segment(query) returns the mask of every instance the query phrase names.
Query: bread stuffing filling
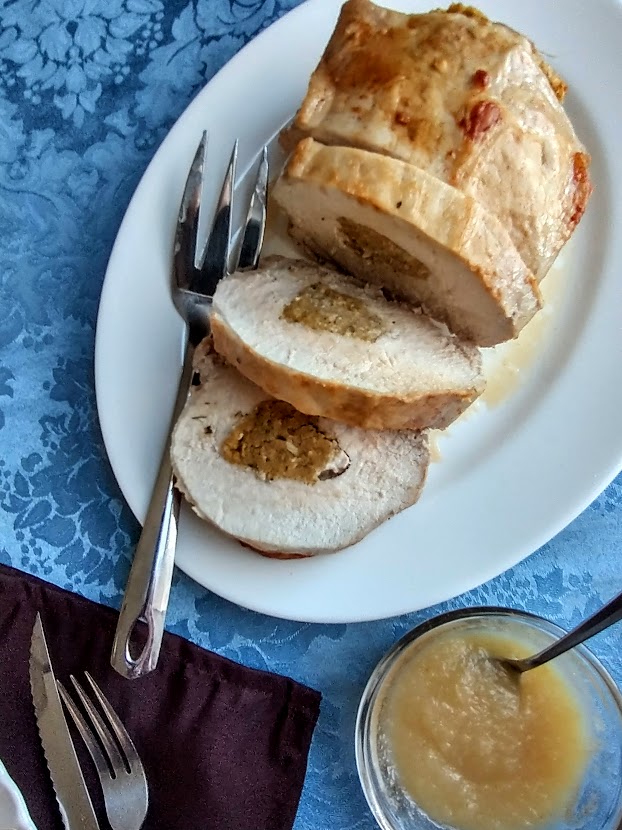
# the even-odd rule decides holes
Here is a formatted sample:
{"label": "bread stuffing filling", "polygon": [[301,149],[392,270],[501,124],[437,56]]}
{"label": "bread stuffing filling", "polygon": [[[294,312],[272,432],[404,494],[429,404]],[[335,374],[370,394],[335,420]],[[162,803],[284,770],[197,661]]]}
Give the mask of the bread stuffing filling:
{"label": "bread stuffing filling", "polygon": [[375,342],[387,329],[381,317],[373,312],[362,299],[337,291],[319,281],[306,287],[290,302],[285,306],[280,317],[287,321],[304,325],[311,329],[329,332],[369,342]]}
{"label": "bread stuffing filling", "polygon": [[220,449],[221,455],[227,462],[252,468],[261,480],[292,479],[309,484],[338,476],[348,468],[350,459],[335,440],[319,429],[317,418],[302,414],[288,403],[276,400],[267,400],[261,402],[252,412],[242,417],[224,440]]}
{"label": "bread stuffing filling", "polygon": [[[349,249],[358,257],[368,260],[369,265],[384,270],[388,268],[398,274],[407,274],[416,279],[427,279],[430,275],[430,271],[422,262],[410,256],[401,248],[383,235],[368,227],[356,223],[345,217],[341,217],[338,221],[339,234],[343,245]],[[402,203],[398,202],[395,207],[398,211]]]}

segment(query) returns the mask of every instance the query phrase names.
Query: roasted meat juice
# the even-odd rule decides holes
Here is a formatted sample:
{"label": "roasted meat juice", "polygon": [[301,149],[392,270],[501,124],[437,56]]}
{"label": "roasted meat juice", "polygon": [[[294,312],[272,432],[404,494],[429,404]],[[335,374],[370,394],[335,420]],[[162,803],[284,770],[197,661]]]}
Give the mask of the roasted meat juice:
{"label": "roasted meat juice", "polygon": [[573,807],[588,757],[585,722],[580,705],[561,674],[550,664],[520,675],[503,668],[490,657],[522,657],[536,650],[510,638],[474,632],[432,634],[422,642],[396,673],[386,699],[387,733],[391,758],[402,787],[432,820],[462,830],[514,830],[541,827]]}

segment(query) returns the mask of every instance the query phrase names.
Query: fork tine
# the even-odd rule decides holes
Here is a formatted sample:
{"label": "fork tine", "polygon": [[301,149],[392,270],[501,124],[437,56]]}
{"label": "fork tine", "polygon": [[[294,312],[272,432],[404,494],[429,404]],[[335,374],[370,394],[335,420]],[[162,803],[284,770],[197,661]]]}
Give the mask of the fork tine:
{"label": "fork tine", "polygon": [[194,271],[196,267],[196,254],[202,190],[208,140],[208,133],[204,130],[188,174],[178,216],[175,236],[174,257],[174,269],[179,284],[181,275],[186,275],[183,279],[187,282],[188,278]]}
{"label": "fork tine", "polygon": [[212,296],[220,279],[227,274],[230,251],[232,200],[238,149],[238,139],[234,145],[229,164],[223,183],[211,231],[207,243],[204,257],[200,266],[201,270],[201,293]]}
{"label": "fork tine", "polygon": [[266,206],[269,169],[267,150],[267,145],[264,145],[252,196],[247,214],[237,266],[237,269],[256,269],[263,243],[266,219]]}
{"label": "fork tine", "polygon": [[74,676],[71,674],[70,679],[81,701],[91,720],[92,725],[97,733],[108,755],[113,772],[113,777],[118,770],[125,769],[126,765],[117,747],[111,738],[110,733],[103,720],[82,688]]}
{"label": "fork tine", "polygon": [[111,769],[102,752],[95,738],[79,710],[61,682],[57,680],[57,686],[60,696],[80,734],[91,756],[99,775],[111,775]]}
{"label": "fork tine", "polygon": [[143,766],[135,747],[130,737],[118,716],[100,688],[88,671],[85,671],[85,675],[102,709],[108,718],[109,724],[126,757],[132,772],[139,770],[144,774]]}

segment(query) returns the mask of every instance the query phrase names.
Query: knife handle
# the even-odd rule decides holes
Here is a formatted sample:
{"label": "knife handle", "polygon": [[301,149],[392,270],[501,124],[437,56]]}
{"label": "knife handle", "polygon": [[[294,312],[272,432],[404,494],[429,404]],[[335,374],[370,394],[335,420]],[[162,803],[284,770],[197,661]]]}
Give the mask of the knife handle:
{"label": "knife handle", "polygon": [[[171,431],[187,399],[192,376],[192,360],[194,349],[188,340],[185,350],[183,366],[171,421],[142,531],[135,552],[117,624],[111,655],[111,665],[120,674],[129,679],[135,679],[152,671],[157,665],[164,628],[173,571],[178,530],[181,495],[175,487],[170,458]],[[140,620],[147,624],[147,638],[139,653],[134,653],[131,640],[135,627]]]}

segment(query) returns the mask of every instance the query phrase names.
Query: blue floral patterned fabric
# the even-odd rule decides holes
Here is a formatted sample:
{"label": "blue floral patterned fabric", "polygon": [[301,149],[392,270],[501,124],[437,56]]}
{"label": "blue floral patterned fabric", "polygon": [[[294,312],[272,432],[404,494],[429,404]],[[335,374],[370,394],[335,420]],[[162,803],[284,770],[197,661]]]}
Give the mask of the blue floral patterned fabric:
{"label": "blue floral patterned fabric", "polygon": [[[190,100],[220,67],[255,34],[297,4],[295,0],[0,0],[0,560],[114,607],[120,602],[139,529],[123,500],[109,468],[98,427],[94,396],[93,357],[97,305],[108,257],[129,198],[160,141]],[[290,675],[323,691],[324,699],[296,825],[297,830],[374,828],[360,789],[354,764],[353,731],[357,701],[373,665],[400,634],[440,608],[387,621],[356,625],[316,626],[279,621],[240,609],[211,594],[176,571],[168,622],[169,629],[242,663]],[[524,563],[490,583],[442,607],[494,603],[522,607],[570,627],[622,587],[619,553],[622,543],[622,480],[620,476],[577,521]],[[593,640],[593,648],[621,682],[622,629],[615,628]]]}

